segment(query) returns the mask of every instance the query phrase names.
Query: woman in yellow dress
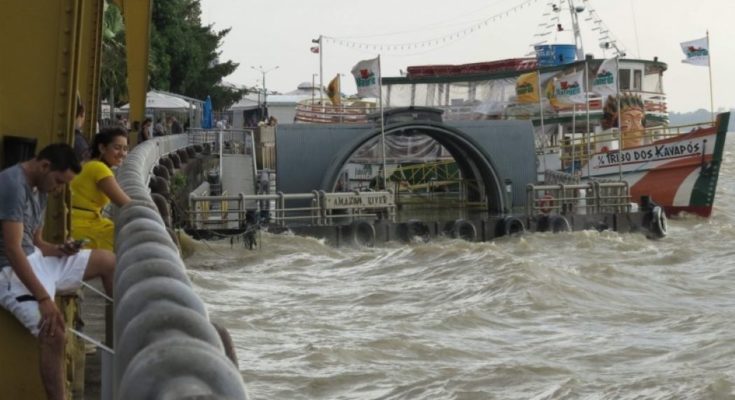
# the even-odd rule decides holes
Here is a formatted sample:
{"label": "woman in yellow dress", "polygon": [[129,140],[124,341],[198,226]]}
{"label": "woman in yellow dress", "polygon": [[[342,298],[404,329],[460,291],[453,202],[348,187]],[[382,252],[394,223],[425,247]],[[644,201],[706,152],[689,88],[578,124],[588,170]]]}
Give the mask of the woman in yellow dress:
{"label": "woman in yellow dress", "polygon": [[90,151],[90,160],[83,164],[82,171],[71,181],[71,234],[74,239],[81,240],[88,240],[86,247],[113,250],[114,244],[114,223],[108,218],[102,216],[102,209],[111,202],[118,206],[123,206],[131,200],[116,181],[112,168],[120,166],[126,157],[128,150],[128,135],[124,129],[116,127],[103,130],[95,136]]}

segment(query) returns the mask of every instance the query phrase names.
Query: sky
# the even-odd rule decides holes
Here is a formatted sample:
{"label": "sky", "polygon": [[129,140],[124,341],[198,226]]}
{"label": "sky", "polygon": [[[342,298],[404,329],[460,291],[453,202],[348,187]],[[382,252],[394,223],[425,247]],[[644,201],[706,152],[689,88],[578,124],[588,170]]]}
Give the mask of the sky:
{"label": "sky", "polygon": [[[237,70],[225,79],[233,84],[262,87],[263,74],[259,70],[265,71],[265,85],[268,91],[289,92],[303,82],[319,81],[319,55],[311,52],[312,40],[322,35],[331,39],[323,40],[322,65],[325,86],[336,74],[342,74],[342,92],[349,94],[356,92],[350,70],[360,60],[372,58],[380,54],[383,77],[397,76],[410,65],[442,64],[459,64],[528,56],[549,18],[554,14],[548,0],[374,0],[367,2],[337,0],[201,0],[203,24],[212,24],[215,30],[232,28],[221,45],[220,61],[231,60],[240,64]],[[710,89],[709,68],[684,64],[680,42],[703,38],[709,30],[714,108],[735,108],[735,28],[735,0],[576,0],[575,5],[585,5],[585,10],[580,13],[585,53],[591,53],[600,58],[613,55],[609,51],[604,55],[598,44],[598,35],[586,20],[592,9],[627,53],[627,58],[648,59],[655,57],[669,66],[664,76],[664,89],[667,95],[669,111],[684,112],[710,108]],[[566,12],[560,20],[566,31],[545,36],[555,43],[570,43],[571,24]]]}

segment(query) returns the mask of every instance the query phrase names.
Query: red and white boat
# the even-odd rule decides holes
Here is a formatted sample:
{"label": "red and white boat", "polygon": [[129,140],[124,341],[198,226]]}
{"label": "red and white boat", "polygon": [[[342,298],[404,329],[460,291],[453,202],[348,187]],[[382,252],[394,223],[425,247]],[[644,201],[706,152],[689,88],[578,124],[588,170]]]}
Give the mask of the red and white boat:
{"label": "red and white boat", "polygon": [[645,195],[649,196],[670,215],[685,212],[707,217],[711,215],[729,120],[729,113],[719,114],[715,123],[692,127],[680,127],[675,131],[647,145],[628,148],[621,151],[606,151],[593,154],[581,168],[582,177],[616,179],[621,178],[629,184],[631,197],[636,200]]}

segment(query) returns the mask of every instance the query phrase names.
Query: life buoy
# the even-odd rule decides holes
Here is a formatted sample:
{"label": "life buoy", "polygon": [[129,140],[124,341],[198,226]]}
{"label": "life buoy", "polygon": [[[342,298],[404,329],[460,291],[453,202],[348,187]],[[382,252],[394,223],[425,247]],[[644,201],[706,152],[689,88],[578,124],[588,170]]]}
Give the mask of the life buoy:
{"label": "life buoy", "polygon": [[547,193],[537,200],[537,207],[541,213],[546,214],[550,213],[553,207],[555,199],[551,194]]}
{"label": "life buoy", "polygon": [[370,247],[374,246],[376,234],[375,227],[370,223],[366,221],[355,221],[352,225],[351,231],[352,237],[352,241],[355,245],[359,246],[363,246]]}
{"label": "life buoy", "polygon": [[649,230],[656,239],[665,237],[667,234],[667,218],[665,213],[660,206],[655,206],[651,211],[651,216],[649,224]]}

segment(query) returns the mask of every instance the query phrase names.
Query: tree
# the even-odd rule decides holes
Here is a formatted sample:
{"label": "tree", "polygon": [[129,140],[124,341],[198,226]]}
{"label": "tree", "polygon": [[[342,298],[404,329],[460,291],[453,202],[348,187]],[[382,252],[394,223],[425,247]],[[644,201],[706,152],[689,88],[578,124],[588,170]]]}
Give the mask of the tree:
{"label": "tree", "polygon": [[[225,108],[239,100],[245,91],[221,85],[222,79],[233,72],[239,65],[231,61],[219,62],[219,48],[224,38],[231,30],[213,31],[212,26],[201,26],[201,6],[199,0],[155,0],[153,4],[149,59],[149,88],[164,90],[200,99],[210,95],[215,109]],[[109,6],[105,10],[103,24],[102,80],[101,85],[102,93],[106,95],[112,90],[115,94],[117,105],[127,101],[124,23],[119,10],[113,6]]]}
{"label": "tree", "polygon": [[233,72],[239,65],[231,61],[219,62],[219,48],[224,37],[229,33],[230,29],[214,32],[211,26],[201,26],[201,6],[199,0],[156,0],[153,6],[151,49],[151,62],[150,81],[152,87],[201,99],[211,96],[215,110],[225,108],[242,98],[243,91],[222,85],[222,78]]}
{"label": "tree", "polygon": [[117,7],[111,6],[106,3],[103,18],[101,66],[101,92],[103,97],[112,93],[117,96],[117,99],[123,99],[127,98],[126,76],[125,53],[125,35],[122,15]]}

